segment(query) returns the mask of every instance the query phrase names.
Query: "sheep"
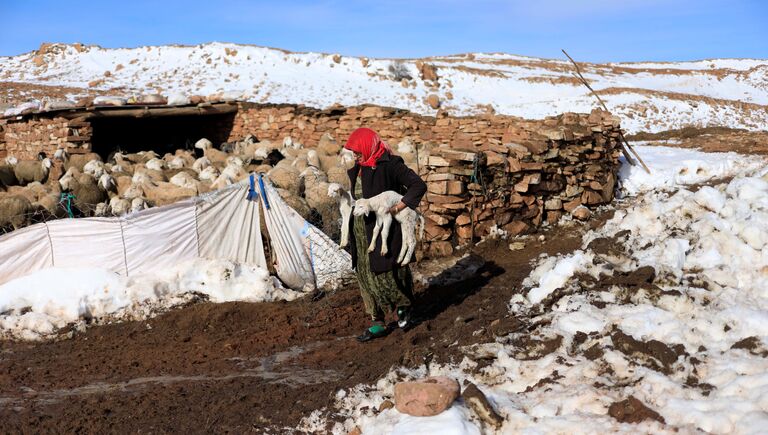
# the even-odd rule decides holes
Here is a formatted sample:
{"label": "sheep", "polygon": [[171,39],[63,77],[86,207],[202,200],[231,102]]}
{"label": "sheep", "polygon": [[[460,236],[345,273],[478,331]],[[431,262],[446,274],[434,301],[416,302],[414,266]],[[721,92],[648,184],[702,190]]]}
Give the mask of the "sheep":
{"label": "sheep", "polygon": [[82,173],[86,164],[91,161],[95,160],[102,161],[101,157],[95,153],[77,154],[69,155],[66,151],[63,155],[65,159],[64,163],[64,167],[65,171],[69,170],[71,167],[75,167]]}
{"label": "sheep", "polygon": [[205,157],[207,157],[212,164],[219,163],[224,163],[228,157],[227,153],[214,148],[212,142],[206,138],[202,138],[195,143],[194,147],[203,151]]}
{"label": "sheep", "polygon": [[196,190],[194,192],[199,192],[199,181],[186,172],[180,172],[170,178],[169,182],[174,185],[179,187]]}
{"label": "sheep", "polygon": [[134,198],[131,202],[131,205],[130,212],[133,213],[146,209],[148,206],[147,202],[142,198],[140,197],[136,197],[138,198]]}
{"label": "sheep", "polygon": [[126,213],[130,210],[131,206],[131,202],[127,199],[121,198],[116,196],[111,198],[109,204],[110,213],[116,216],[120,216]]}
{"label": "sheep", "polygon": [[[376,214],[376,222],[367,252],[373,252],[377,238],[381,233],[381,256],[387,255],[388,250],[387,241],[393,216],[388,211],[402,200],[402,195],[393,191],[386,191],[369,199],[356,199],[353,212],[355,216],[364,216],[371,212]],[[403,237],[401,250],[396,261],[401,265],[408,264],[415,249],[416,241],[415,232],[419,225],[419,239],[423,239],[424,223],[423,215],[407,207],[394,215],[394,219],[400,223]]]}
{"label": "sheep", "polygon": [[16,179],[14,167],[16,163],[13,165],[8,164],[4,165],[0,165],[0,184],[7,186],[13,186],[18,184],[18,180]]}
{"label": "sheep", "polygon": [[332,183],[336,183],[347,189],[351,188],[351,184],[347,170],[339,166],[330,168],[327,172],[327,176],[328,182]]}
{"label": "sheep", "polygon": [[317,151],[313,150],[309,150],[307,153],[306,157],[308,165],[316,168],[320,168],[320,162]]}
{"label": "sheep", "polygon": [[34,205],[36,204],[44,208],[51,215],[56,218],[63,218],[67,216],[66,210],[60,204],[60,195],[53,193],[48,193],[39,198],[37,202],[32,204]]}
{"label": "sheep", "polygon": [[167,167],[171,169],[179,169],[183,168],[187,165],[186,164],[185,160],[181,157],[179,156],[175,156],[170,159],[167,163]]}
{"label": "sheep", "polygon": [[100,188],[95,178],[88,174],[81,174],[73,184],[71,192],[75,195],[74,201],[75,205],[81,212],[85,212],[93,207],[97,204],[106,200],[108,194]]}
{"label": "sheep", "polygon": [[317,146],[317,150],[319,154],[323,155],[332,156],[338,155],[341,150],[341,146],[330,134],[326,132],[321,137]]}
{"label": "sheep", "polygon": [[158,171],[162,171],[165,167],[165,163],[162,159],[156,158],[152,158],[152,159],[146,162],[145,165],[146,168],[152,170]]}
{"label": "sheep", "polygon": [[98,179],[106,173],[106,168],[104,163],[100,160],[95,159],[86,163],[83,167],[83,172],[91,175],[95,178]]}
{"label": "sheep", "polygon": [[220,189],[243,179],[247,177],[248,173],[243,170],[243,168],[235,164],[231,164],[226,167],[221,173],[217,179],[212,183],[211,188],[215,190],[216,189]]}
{"label": "sheep", "polygon": [[29,199],[19,195],[8,196],[0,197],[0,228],[5,228],[12,227],[15,231],[29,224],[29,215],[33,209],[33,207]]}
{"label": "sheep", "polygon": [[115,180],[112,175],[105,173],[99,177],[98,184],[101,189],[105,192],[110,193],[117,193],[117,185]]}
{"label": "sheep", "polygon": [[103,202],[97,204],[94,212],[94,216],[101,217],[107,216],[109,209],[108,203]]}
{"label": "sheep", "polygon": [[52,164],[51,159],[45,158],[38,161],[20,161],[14,168],[14,174],[19,184],[24,185],[35,181],[43,183],[47,180]]}
{"label": "sheep", "polygon": [[80,175],[80,171],[73,167],[68,169],[66,173],[58,180],[58,182],[62,191],[70,191],[74,188],[74,183],[76,183],[76,178]]}
{"label": "sheep", "polygon": [[155,186],[144,186],[145,188],[143,197],[148,201],[154,205],[159,206],[167,205],[178,201],[184,199],[195,196],[198,192],[194,189],[190,189],[176,186],[170,183],[163,182]]}
{"label": "sheep", "polygon": [[300,182],[299,175],[300,175],[299,171],[294,168],[289,166],[287,167],[278,165],[268,172],[269,178],[273,184],[294,194],[298,194]]}
{"label": "sheep", "polygon": [[327,193],[329,197],[338,199],[339,205],[339,210],[342,218],[340,247],[344,248],[348,246],[349,226],[354,201],[351,194],[342,186],[336,183],[330,183],[328,187],[328,191]]}
{"label": "sheep", "polygon": [[340,160],[341,166],[348,170],[353,168],[356,162],[356,158],[353,152],[344,148],[340,153]]}
{"label": "sheep", "polygon": [[156,170],[147,168],[143,166],[137,166],[133,176],[134,181],[155,183],[168,181],[164,173],[161,171]]}
{"label": "sheep", "polygon": [[200,173],[205,169],[211,166],[211,162],[207,157],[203,156],[195,160],[192,165],[192,169],[199,173]]}
{"label": "sheep", "polygon": [[220,171],[216,167],[212,166],[209,166],[201,171],[198,178],[202,181],[214,182],[220,175]]}

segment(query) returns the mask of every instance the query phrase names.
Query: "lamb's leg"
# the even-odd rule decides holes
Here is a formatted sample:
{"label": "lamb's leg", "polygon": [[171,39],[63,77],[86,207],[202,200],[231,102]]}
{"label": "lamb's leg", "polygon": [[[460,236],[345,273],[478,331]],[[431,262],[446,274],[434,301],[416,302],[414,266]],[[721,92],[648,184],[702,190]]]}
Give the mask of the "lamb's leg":
{"label": "lamb's leg", "polygon": [[410,259],[415,247],[416,242],[415,237],[415,227],[409,225],[409,231],[403,235],[403,247],[406,251],[403,256],[403,258],[398,263],[404,266],[409,263]]}
{"label": "lamb's leg", "polygon": [[344,248],[348,245],[349,227],[351,208],[346,204],[340,204],[340,210],[342,217],[341,236],[340,247]]}
{"label": "lamb's leg", "polygon": [[376,218],[376,223],[374,227],[373,231],[367,252],[373,252],[375,249],[375,244],[381,230],[382,224],[382,222],[380,217],[377,213]]}
{"label": "lamb's leg", "polygon": [[388,238],[393,218],[391,214],[387,210],[382,217],[381,245],[381,255],[384,256],[388,253]]}
{"label": "lamb's leg", "polygon": [[407,249],[407,243],[408,235],[412,230],[412,229],[407,221],[401,221],[402,245],[397,259],[397,263],[401,264],[405,256]]}

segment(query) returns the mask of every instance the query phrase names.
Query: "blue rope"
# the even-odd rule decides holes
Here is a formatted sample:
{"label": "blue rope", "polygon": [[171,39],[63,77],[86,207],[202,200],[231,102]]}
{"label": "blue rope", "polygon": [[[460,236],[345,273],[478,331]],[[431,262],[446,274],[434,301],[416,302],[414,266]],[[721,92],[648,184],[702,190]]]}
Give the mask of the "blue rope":
{"label": "blue rope", "polygon": [[75,218],[71,208],[71,200],[75,199],[75,195],[71,193],[67,192],[61,192],[60,197],[59,204],[65,209],[69,218]]}
{"label": "blue rope", "polygon": [[254,174],[250,174],[249,180],[250,186],[248,191],[247,200],[252,201],[256,200],[257,196],[257,193],[255,189],[255,179]]}
{"label": "blue rope", "polygon": [[268,198],[265,192],[265,188],[262,175],[260,173],[259,176],[259,185],[261,192],[265,208],[270,211],[270,205],[268,199]]}

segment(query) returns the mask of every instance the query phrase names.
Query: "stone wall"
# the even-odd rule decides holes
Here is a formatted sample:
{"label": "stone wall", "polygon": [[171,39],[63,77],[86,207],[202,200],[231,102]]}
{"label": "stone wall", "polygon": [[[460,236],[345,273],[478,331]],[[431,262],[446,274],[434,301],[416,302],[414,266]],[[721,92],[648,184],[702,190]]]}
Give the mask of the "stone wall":
{"label": "stone wall", "polygon": [[75,119],[71,120],[61,117],[39,117],[26,119],[19,121],[10,121],[3,126],[4,132],[0,140],[0,153],[14,156],[22,160],[36,159],[38,152],[46,152],[50,158],[58,147],[67,147],[72,152],[85,151],[90,148],[91,127],[89,123]]}
{"label": "stone wall", "polygon": [[328,133],[342,143],[354,129],[365,126],[375,130],[398,151],[396,146],[406,138],[411,144],[398,150],[408,164],[426,180],[429,189],[420,209],[426,218],[425,253],[437,256],[450,254],[456,247],[486,236],[495,230],[515,235],[533,231],[544,222],[555,222],[565,214],[574,213],[577,218],[587,219],[590,213],[587,208],[610,202],[613,198],[619,164],[619,119],[598,109],[589,114],[568,113],[542,120],[531,120],[491,114],[477,117],[423,116],[406,111],[375,106],[365,106],[322,110],[290,105],[246,105],[240,107],[229,140],[239,140],[250,134],[261,140],[281,141],[286,135],[310,148],[316,146],[323,134]]}

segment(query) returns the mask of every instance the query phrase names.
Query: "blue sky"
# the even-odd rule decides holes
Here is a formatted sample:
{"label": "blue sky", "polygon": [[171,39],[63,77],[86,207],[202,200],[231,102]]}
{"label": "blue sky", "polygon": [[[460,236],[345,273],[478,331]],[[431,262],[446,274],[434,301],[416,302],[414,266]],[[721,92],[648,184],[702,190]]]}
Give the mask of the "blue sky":
{"label": "blue sky", "polygon": [[502,52],[560,59],[562,47],[578,60],[591,61],[687,60],[721,57],[768,58],[768,0],[539,0],[521,1],[478,0],[470,1],[446,0],[381,0],[273,1],[123,0],[119,1],[47,0],[0,0],[0,56],[15,55],[35,49],[43,42],[79,42],[107,47],[129,47],[177,43],[190,45],[213,41],[244,43],[281,48],[293,51],[317,51],[377,57],[412,57],[469,52]]}

